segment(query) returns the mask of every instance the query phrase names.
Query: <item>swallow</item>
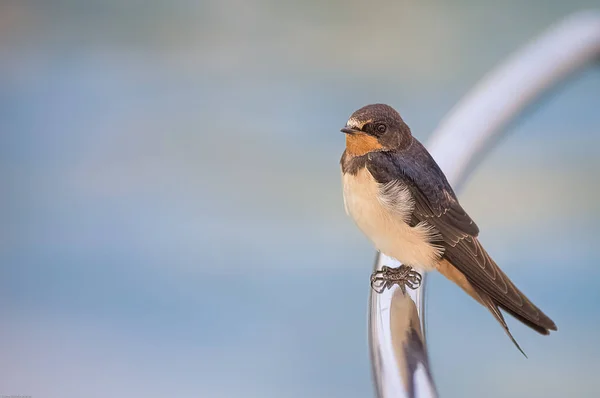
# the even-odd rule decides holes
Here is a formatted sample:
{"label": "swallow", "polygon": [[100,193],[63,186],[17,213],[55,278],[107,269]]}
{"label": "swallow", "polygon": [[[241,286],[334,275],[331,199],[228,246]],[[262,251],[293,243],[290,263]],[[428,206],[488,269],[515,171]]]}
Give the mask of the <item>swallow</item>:
{"label": "swallow", "polygon": [[437,270],[490,311],[519,350],[525,354],[510,332],[500,308],[544,336],[557,329],[555,323],[527,298],[512,282],[488,254],[478,240],[479,228],[462,207],[441,169],[426,149],[412,134],[410,129],[396,110],[385,104],[366,105],[353,113],[341,131],[346,134],[346,147],[340,161],[342,173],[343,194],[345,210],[354,220],[358,227],[372,242],[378,251],[399,261],[402,265],[397,268],[385,267],[371,275],[372,288],[378,292],[397,284],[405,291],[405,287],[417,288],[421,281],[421,276],[415,269],[426,272]]}

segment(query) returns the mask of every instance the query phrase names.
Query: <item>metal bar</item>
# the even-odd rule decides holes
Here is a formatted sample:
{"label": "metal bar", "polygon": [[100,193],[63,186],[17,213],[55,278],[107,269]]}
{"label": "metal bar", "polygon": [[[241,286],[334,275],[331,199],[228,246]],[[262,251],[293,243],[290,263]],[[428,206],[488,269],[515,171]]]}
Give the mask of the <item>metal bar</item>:
{"label": "metal bar", "polygon": [[[600,56],[600,12],[587,11],[577,13],[567,17],[520,50],[481,80],[450,112],[432,135],[427,146],[454,188],[458,188],[476,164],[504,132],[504,127],[543,93]],[[369,303],[369,341],[374,382],[378,398],[425,397],[437,397],[428,359],[425,340],[424,310],[426,275],[424,275],[421,287],[405,295],[396,287],[379,295],[371,291]],[[383,265],[398,266],[398,262],[382,254],[378,254],[374,269],[380,269]]]}

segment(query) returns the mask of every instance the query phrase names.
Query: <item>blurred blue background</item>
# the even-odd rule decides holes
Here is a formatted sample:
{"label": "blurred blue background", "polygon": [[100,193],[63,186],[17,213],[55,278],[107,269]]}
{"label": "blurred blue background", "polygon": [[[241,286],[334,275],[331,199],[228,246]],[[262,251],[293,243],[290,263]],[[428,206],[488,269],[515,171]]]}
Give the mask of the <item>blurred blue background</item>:
{"label": "blurred blue background", "polygon": [[[387,102],[399,110],[418,138],[425,141],[443,116],[488,71],[552,23],[573,11],[596,5],[597,1],[408,0],[301,2],[262,0],[178,1],[0,1],[0,263],[0,393],[52,398],[124,396],[145,397],[373,397],[366,333],[367,286],[375,251],[343,211],[338,161],[345,143],[339,130],[354,110],[371,102]],[[600,391],[600,320],[599,221],[600,68],[591,68],[572,78],[525,116],[474,174],[458,196],[482,230],[481,241],[520,288],[558,323],[559,332],[543,338],[510,318],[510,327],[530,358],[524,359],[487,312],[438,274],[430,279],[428,318],[430,351],[438,387],[444,397],[596,397]]]}

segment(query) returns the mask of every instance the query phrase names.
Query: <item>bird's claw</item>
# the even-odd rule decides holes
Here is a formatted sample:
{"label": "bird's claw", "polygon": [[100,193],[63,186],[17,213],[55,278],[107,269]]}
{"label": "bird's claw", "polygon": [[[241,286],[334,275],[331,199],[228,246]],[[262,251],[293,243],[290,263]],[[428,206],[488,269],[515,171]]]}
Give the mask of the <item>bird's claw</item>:
{"label": "bird's claw", "polygon": [[386,288],[388,289],[396,284],[399,286],[403,293],[406,293],[406,286],[413,290],[419,287],[422,281],[422,275],[415,271],[410,266],[402,265],[396,268],[392,268],[384,265],[381,270],[374,271],[370,278],[371,284],[371,288],[377,293],[382,293]]}

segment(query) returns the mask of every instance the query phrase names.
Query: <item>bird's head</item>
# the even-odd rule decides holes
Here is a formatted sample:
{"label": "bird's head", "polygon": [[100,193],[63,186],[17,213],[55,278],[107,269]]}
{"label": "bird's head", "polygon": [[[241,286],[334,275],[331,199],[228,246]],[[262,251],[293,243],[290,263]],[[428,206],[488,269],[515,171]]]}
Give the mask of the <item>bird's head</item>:
{"label": "bird's head", "polygon": [[412,138],[410,129],[403,120],[398,112],[390,106],[383,104],[371,104],[363,107],[353,113],[344,127],[340,131],[346,134],[346,149],[348,153],[354,156],[360,156],[373,151],[381,151],[398,149],[402,149],[410,145]]}

